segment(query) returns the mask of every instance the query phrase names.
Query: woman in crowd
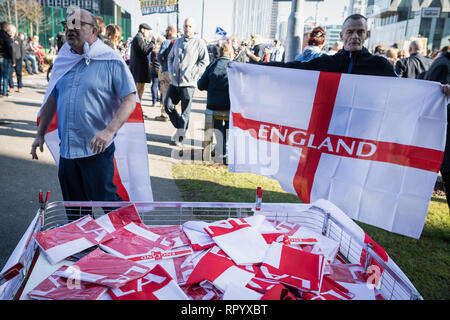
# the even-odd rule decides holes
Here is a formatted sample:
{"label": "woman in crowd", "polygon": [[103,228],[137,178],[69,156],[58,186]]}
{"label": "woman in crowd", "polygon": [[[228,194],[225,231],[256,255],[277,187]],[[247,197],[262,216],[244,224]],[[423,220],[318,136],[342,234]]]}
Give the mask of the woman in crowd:
{"label": "woman in crowd", "polygon": [[389,62],[395,67],[396,64],[399,59],[398,58],[398,49],[392,48],[391,48],[386,51],[386,56]]}
{"label": "woman in crowd", "polygon": [[[227,72],[227,64],[234,59],[234,52],[233,48],[230,44],[226,43],[219,48],[219,57],[212,62],[207,68],[197,84],[199,90],[207,90],[207,109],[214,111],[225,111],[230,110],[230,105],[229,88]],[[229,126],[229,121],[219,120],[214,120],[214,129],[216,129],[221,133],[222,139],[216,137],[219,147],[222,140],[222,149],[220,150],[215,150],[215,154],[226,158],[226,146],[227,138],[226,133]]]}
{"label": "woman in crowd", "polygon": [[295,57],[295,61],[307,62],[320,56],[325,53],[322,49],[323,49],[325,42],[326,31],[320,26],[314,28],[309,34],[306,42],[307,46],[304,48],[303,52]]}
{"label": "woman in crowd", "polygon": [[118,47],[121,39],[121,35],[120,28],[114,24],[110,24],[106,26],[105,37],[105,38],[104,42],[114,50],[119,50],[119,48]]}
{"label": "woman in crowd", "polygon": [[164,39],[161,37],[159,37],[156,42],[156,46],[155,48],[150,54],[149,61],[150,59],[151,68],[152,86],[151,84],[152,102],[152,107],[156,107],[156,102],[158,102],[162,103],[161,100],[161,93],[158,97],[159,85],[159,74],[161,67],[161,66],[157,58],[158,56],[159,50]]}

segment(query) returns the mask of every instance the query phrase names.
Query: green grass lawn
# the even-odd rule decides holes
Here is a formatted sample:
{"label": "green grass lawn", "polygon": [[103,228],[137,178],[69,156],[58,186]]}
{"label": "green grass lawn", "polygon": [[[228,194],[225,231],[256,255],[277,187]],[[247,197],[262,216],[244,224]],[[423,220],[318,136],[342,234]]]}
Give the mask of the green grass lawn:
{"label": "green grass lawn", "polygon": [[[388,232],[372,226],[357,222],[374,241],[383,246],[390,256],[409,278],[424,299],[434,299],[450,300],[450,215],[445,198],[441,195],[437,195],[432,198],[423,232],[419,240]],[[174,177],[185,201],[218,202],[255,202],[256,187],[261,186],[264,191],[263,202],[286,203],[300,202],[297,196],[284,192],[277,181],[253,174],[240,174],[229,173],[226,166],[218,165],[184,164],[173,166]]]}

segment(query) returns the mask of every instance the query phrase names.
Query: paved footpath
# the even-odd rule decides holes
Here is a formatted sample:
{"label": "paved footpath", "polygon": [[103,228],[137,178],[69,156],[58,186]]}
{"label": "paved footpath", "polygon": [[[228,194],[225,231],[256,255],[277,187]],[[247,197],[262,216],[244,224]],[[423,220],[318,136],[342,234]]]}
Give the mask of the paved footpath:
{"label": "paved footpath", "polygon": [[[39,161],[31,161],[30,148],[36,132],[36,118],[46,90],[47,82],[45,75],[24,76],[24,87],[22,93],[15,93],[11,96],[0,98],[0,245],[0,271],[4,265],[34,216],[38,209],[38,190],[51,191],[50,202],[62,200],[57,174],[57,168],[49,151],[45,147],[43,154],[38,151]],[[175,131],[170,122],[161,122],[152,120],[160,113],[160,107],[151,107],[150,85],[147,84],[142,103],[147,137],[149,164],[154,201],[182,201],[181,195],[173,179],[172,172],[172,165],[192,160],[192,154],[186,151],[180,156],[180,149],[169,144],[171,135]],[[192,145],[190,149],[195,150],[195,157],[201,156],[201,140],[203,136],[204,111],[206,100],[206,94],[197,90],[195,95],[191,113],[191,119],[187,143]]]}

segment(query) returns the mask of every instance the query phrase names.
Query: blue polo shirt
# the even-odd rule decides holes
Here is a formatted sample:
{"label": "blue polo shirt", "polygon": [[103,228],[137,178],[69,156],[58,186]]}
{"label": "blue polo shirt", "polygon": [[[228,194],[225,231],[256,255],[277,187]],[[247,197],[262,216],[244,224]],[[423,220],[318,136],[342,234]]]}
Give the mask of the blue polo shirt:
{"label": "blue polo shirt", "polygon": [[72,159],[93,156],[94,152],[90,149],[90,143],[94,136],[105,128],[113,118],[119,107],[121,99],[136,91],[133,78],[127,66],[119,60],[91,60],[86,64],[86,59],[82,59],[79,63],[63,76],[56,84],[51,94],[57,101],[58,132],[60,140],[60,156],[67,159]]}

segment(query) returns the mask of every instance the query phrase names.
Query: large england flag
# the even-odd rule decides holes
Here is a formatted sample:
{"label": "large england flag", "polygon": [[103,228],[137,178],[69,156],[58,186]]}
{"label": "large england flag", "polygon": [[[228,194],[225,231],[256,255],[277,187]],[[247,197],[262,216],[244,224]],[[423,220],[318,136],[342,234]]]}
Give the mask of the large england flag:
{"label": "large england flag", "polygon": [[296,194],[307,203],[323,198],[332,202],[354,219],[383,229],[419,239],[423,228],[430,200],[443,157],[446,133],[447,99],[442,92],[440,84],[431,81],[333,73],[233,63],[228,68],[231,104],[229,150],[229,171],[234,172],[252,172],[278,180],[284,190]]}
{"label": "large england flag", "polygon": [[[143,114],[140,102],[136,94],[136,105],[135,109],[126,122],[117,133],[114,139],[115,147],[114,163],[115,167],[114,178],[114,182],[117,187],[117,193],[122,197],[123,201],[153,201],[153,196],[151,186],[148,159],[148,155],[146,137]],[[82,59],[86,59],[87,63],[91,60],[118,60],[125,64],[121,56],[101,41],[97,41],[90,48],[86,43],[84,49],[85,54],[81,55],[72,53],[68,44],[64,45],[59,52],[54,65],[42,106],[44,105],[57,82]],[[60,156],[59,147],[60,140],[58,134],[57,114],[53,119],[49,126],[45,135],[45,141],[57,165],[58,165]],[[37,121],[39,125],[40,117],[40,113],[39,111]]]}

